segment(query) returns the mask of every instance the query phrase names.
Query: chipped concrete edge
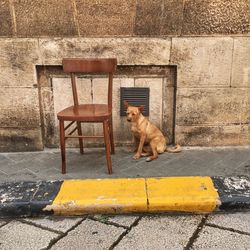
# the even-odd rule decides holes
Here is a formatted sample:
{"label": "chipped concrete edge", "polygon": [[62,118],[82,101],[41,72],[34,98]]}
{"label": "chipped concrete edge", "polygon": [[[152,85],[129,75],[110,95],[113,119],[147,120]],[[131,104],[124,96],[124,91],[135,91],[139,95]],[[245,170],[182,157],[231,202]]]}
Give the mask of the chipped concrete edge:
{"label": "chipped concrete edge", "polygon": [[0,218],[25,217],[34,217],[44,215],[76,215],[100,213],[116,214],[133,213],[177,212],[200,213],[209,213],[221,211],[242,211],[250,209],[250,180],[249,176],[213,177],[190,176],[186,177],[170,177],[148,178],[108,179],[76,180],[54,181],[40,181],[8,182],[0,184]]}

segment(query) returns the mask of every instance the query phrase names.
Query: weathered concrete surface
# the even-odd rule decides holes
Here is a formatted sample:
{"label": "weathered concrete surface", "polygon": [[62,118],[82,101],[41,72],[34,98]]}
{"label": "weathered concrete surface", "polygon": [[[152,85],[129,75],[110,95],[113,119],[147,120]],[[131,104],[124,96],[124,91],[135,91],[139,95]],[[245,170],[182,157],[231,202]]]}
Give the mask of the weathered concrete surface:
{"label": "weathered concrete surface", "polygon": [[37,0],[31,2],[27,0],[21,2],[17,0],[9,1],[3,0],[1,6],[0,18],[3,27],[0,31],[0,36],[37,37],[43,36],[52,37],[66,37],[73,36],[77,37],[124,36],[165,36],[188,35],[241,34],[249,34],[250,30],[249,17],[250,19],[250,5],[249,0],[232,1],[223,0],[201,1],[189,0],[185,1],[163,0],[151,1],[147,0],[129,1],[121,1],[109,0],[104,2],[100,1],[94,2],[90,0],[81,1],[79,0],[61,1],[57,0],[52,2],[48,0],[41,2]]}
{"label": "weathered concrete surface", "polygon": [[85,36],[100,36],[123,35],[133,35],[133,28],[135,20],[136,1],[132,0],[126,1],[120,1],[118,2],[113,0],[103,1],[98,1],[86,0],[84,1],[76,0],[77,20],[78,22],[80,35]]}
{"label": "weathered concrete surface", "polygon": [[30,223],[31,223],[34,225],[38,226],[52,230],[65,233],[70,229],[75,226],[83,220],[83,219],[78,217],[68,218],[64,218],[60,217],[54,218],[47,216],[48,217],[40,218],[28,219],[28,218],[23,221]]}
{"label": "weathered concrete surface", "polygon": [[233,43],[233,39],[226,37],[210,38],[208,37],[204,38],[200,38],[173,38],[172,43],[171,58],[170,60],[171,64],[176,64],[178,67],[178,87],[199,87],[203,86],[214,87],[218,87],[222,86],[225,87],[230,85],[230,79],[232,63]]}
{"label": "weathered concrete surface", "polygon": [[240,0],[236,1],[232,0],[214,0],[210,1],[194,0],[187,0],[185,2],[183,14],[184,15],[183,22],[183,29],[182,34],[189,35],[217,34],[234,34],[249,33],[250,29],[250,25],[249,21],[250,15],[250,4],[249,0]]}
{"label": "weathered concrete surface", "polygon": [[245,87],[250,88],[250,59],[248,55],[250,54],[250,37],[235,37],[234,40],[234,47],[232,71],[232,81],[231,85],[234,87]]}
{"label": "weathered concrete surface", "polygon": [[1,72],[0,85],[10,87],[8,86],[15,87],[28,86],[30,87],[37,83],[36,76],[35,65],[41,63],[39,56],[38,39],[8,39],[0,38],[0,64]]}
{"label": "weathered concrete surface", "polygon": [[164,1],[160,0],[154,1],[143,0],[139,0],[137,3],[137,7],[135,23],[135,29],[134,33],[137,35],[155,36],[164,35],[178,35],[181,33],[183,10],[183,0],[173,1],[174,0],[168,1]]}
{"label": "weathered concrete surface", "polygon": [[243,136],[242,133],[242,125],[223,125],[211,126],[197,125],[191,126],[177,125],[176,130],[176,139],[181,145],[200,146],[207,146],[211,145],[215,146],[232,145],[243,145],[248,144],[249,137],[246,132]]}
{"label": "weathered concrete surface", "polygon": [[[250,228],[249,213],[239,213],[235,214],[212,215],[210,220],[210,215],[201,217],[196,215],[176,216],[157,215],[149,217],[145,216],[141,216],[135,220],[134,216],[116,216],[111,218],[108,216],[100,216],[97,222],[96,217],[85,220],[85,217],[79,217],[75,220],[81,219],[77,224],[68,224],[69,218],[61,218],[59,223],[57,217],[48,217],[48,220],[55,223],[56,227],[60,224],[61,226],[59,231],[48,228],[45,224],[37,226],[37,219],[29,219],[29,225],[13,220],[13,222],[0,221],[0,230],[4,229],[5,237],[1,242],[4,246],[8,243],[7,239],[11,238],[12,240],[8,248],[19,250],[26,249],[30,249],[33,244],[33,237],[26,242],[26,236],[30,234],[30,229],[35,229],[35,234],[40,233],[43,237],[41,248],[58,248],[65,243],[68,249],[84,249],[86,241],[79,246],[82,239],[85,239],[92,249],[97,249],[99,245],[104,249],[141,249],[144,245],[144,249],[151,249],[154,242],[153,248],[162,249],[195,249],[228,249],[232,246],[236,249],[247,249],[249,245],[250,235],[240,225],[241,222],[245,229]],[[13,237],[13,230],[6,230],[5,223],[9,225],[8,229],[12,228],[16,230],[17,226],[24,231],[17,232],[16,237]],[[50,237],[45,238],[45,234],[52,235],[56,232],[61,234],[54,237],[52,242]],[[122,221],[127,219],[127,223],[118,224],[110,220],[118,221]],[[23,235],[25,240],[20,245],[20,238],[18,237]],[[111,229],[111,238],[107,233]],[[87,234],[81,231],[86,228]],[[145,241],[140,245],[144,236]],[[191,231],[186,234],[187,229]],[[216,223],[211,224],[211,220]],[[180,233],[185,231],[185,235]],[[148,238],[145,237],[150,233]],[[136,232],[135,236],[132,232]],[[138,241],[134,240],[138,237]],[[73,238],[77,238],[75,242]],[[129,248],[124,247],[129,245]],[[35,245],[32,249],[36,248]]]}
{"label": "weathered concrete surface", "polygon": [[200,88],[182,88],[178,89],[177,98],[178,101],[177,106],[177,122],[178,126],[185,125],[195,126],[196,125],[208,125],[212,126],[219,125],[233,125],[248,124],[250,121],[250,95],[247,88]]}
{"label": "weathered concrete surface", "polygon": [[248,233],[250,233],[250,229],[249,225],[250,221],[249,213],[235,213],[231,214],[223,214],[211,215],[208,219],[206,223],[209,224],[215,225],[221,227],[232,229],[245,232]]}
{"label": "weathered concrete surface", "polygon": [[0,93],[1,98],[0,101],[1,108],[0,119],[0,128],[13,128],[22,127],[27,129],[31,128],[35,128],[40,126],[39,105],[38,92],[37,88],[1,88]]}
{"label": "weathered concrete surface", "polygon": [[24,128],[20,127],[14,128],[6,127],[4,128],[0,128],[0,151],[3,152],[10,151],[14,152],[19,151],[27,151],[42,150],[44,146],[42,140],[41,129],[40,127],[34,128]]}
{"label": "weathered concrete surface", "polygon": [[117,240],[120,235],[126,230],[121,227],[116,227],[111,225],[107,225],[87,219],[73,231],[69,232],[67,237],[60,240],[55,244],[53,246],[51,249],[61,249],[65,248],[67,249],[71,249],[73,244],[75,249],[107,249],[111,246],[113,242]]}
{"label": "weathered concrete surface", "polygon": [[153,38],[151,39],[143,38],[87,38],[83,39],[77,38],[66,38],[62,39],[39,39],[40,50],[42,57],[43,64],[54,65],[60,65],[63,57],[116,57],[120,65],[147,65],[151,64],[156,65],[165,65],[169,63],[170,54],[171,40],[162,38]]}
{"label": "weathered concrete surface", "polygon": [[239,248],[243,249],[247,249],[249,246],[249,235],[244,235],[240,233],[229,231],[223,231],[219,229],[213,227],[213,228],[205,226],[202,230],[199,235],[199,237],[194,243],[192,247],[192,249],[196,250],[201,249],[224,249],[233,250]]}
{"label": "weathered concrete surface", "polygon": [[[42,230],[41,229],[34,226],[22,223],[17,221],[14,221],[0,228],[0,235],[1,249],[31,249],[29,250],[36,249],[42,249],[47,248],[51,240],[59,236],[59,235],[53,232]],[[19,239],[18,241],[16,240]]]}
{"label": "weathered concrete surface", "polygon": [[0,36],[12,36],[13,32],[12,22],[11,11],[10,7],[9,2],[8,0],[2,0],[0,4],[0,22],[1,26],[0,31]]}
{"label": "weathered concrete surface", "polygon": [[187,245],[188,241],[196,227],[197,223],[201,222],[201,216],[195,216],[191,218],[180,216],[178,218],[161,216],[162,217],[145,217],[139,222],[137,226],[130,231],[121,241],[115,249],[119,250],[123,249],[131,249],[131,248],[139,250],[148,249],[183,249]]}
{"label": "weathered concrete surface", "polygon": [[15,12],[15,18],[17,29],[17,35],[20,37],[27,37],[50,36],[73,36],[78,35],[77,29],[74,18],[74,10],[72,2],[67,0],[58,0],[51,2],[50,0],[38,1],[40,0],[28,1],[30,0],[20,1],[14,0],[13,4]]}

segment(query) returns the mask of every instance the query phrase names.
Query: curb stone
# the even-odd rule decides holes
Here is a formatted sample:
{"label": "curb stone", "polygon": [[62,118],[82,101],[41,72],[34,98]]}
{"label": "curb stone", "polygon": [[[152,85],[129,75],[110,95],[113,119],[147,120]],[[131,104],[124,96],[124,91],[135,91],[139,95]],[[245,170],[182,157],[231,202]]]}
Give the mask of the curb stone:
{"label": "curb stone", "polygon": [[71,215],[94,214],[98,213],[105,214],[143,213],[164,212],[212,213],[218,211],[240,211],[250,208],[250,178],[247,176],[217,177],[195,176],[190,176],[186,177],[133,178],[121,179],[95,179],[77,180],[25,182],[8,182],[0,184],[0,218],[17,217],[33,217],[43,215]]}

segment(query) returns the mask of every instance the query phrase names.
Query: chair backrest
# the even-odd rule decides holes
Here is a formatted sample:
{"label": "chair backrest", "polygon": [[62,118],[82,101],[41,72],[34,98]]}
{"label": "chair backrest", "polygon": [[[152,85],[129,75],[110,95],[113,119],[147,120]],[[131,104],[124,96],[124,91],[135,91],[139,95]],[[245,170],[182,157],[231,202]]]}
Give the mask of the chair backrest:
{"label": "chair backrest", "polygon": [[116,69],[117,63],[117,59],[115,58],[65,58],[62,60],[63,70],[65,72],[70,73],[71,77],[72,88],[74,103],[75,107],[79,105],[76,85],[75,73],[104,73],[108,74],[108,102],[109,108],[113,109],[112,108],[112,95],[113,79],[113,75]]}

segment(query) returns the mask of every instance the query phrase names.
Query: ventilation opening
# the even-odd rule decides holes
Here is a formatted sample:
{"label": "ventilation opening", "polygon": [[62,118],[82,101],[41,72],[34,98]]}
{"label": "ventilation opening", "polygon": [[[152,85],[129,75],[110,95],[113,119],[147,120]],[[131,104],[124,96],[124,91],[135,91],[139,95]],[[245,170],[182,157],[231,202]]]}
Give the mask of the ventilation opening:
{"label": "ventilation opening", "polygon": [[126,110],[124,106],[124,101],[127,101],[129,105],[133,106],[137,106],[143,105],[144,107],[144,111],[143,109],[142,114],[145,116],[149,116],[149,88],[145,88],[129,87],[121,87],[120,90],[120,97],[121,95],[120,104],[120,116],[126,116]]}

